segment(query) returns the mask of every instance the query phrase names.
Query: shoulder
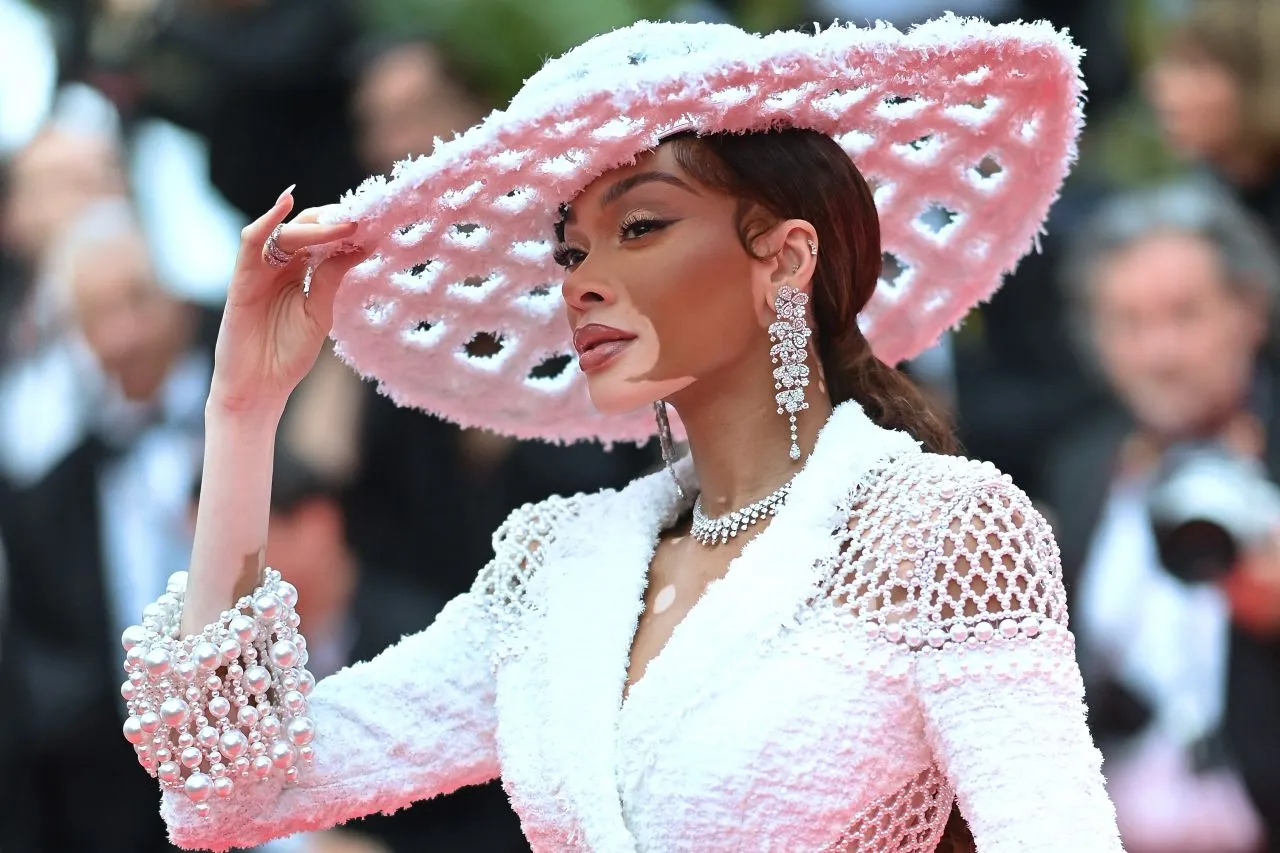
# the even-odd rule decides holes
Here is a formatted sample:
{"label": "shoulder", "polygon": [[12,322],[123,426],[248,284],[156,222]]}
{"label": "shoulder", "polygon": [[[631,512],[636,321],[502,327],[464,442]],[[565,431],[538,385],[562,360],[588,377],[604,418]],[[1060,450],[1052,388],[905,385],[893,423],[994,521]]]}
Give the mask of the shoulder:
{"label": "shoulder", "polygon": [[992,463],[960,457],[921,452],[894,460],[868,486],[862,500],[876,502],[898,511],[885,514],[899,523],[908,522],[936,530],[955,529],[974,513],[1003,516],[1017,527],[1043,527],[1047,533],[1047,524],[1026,493]]}
{"label": "shoulder", "polygon": [[918,578],[926,605],[922,613],[933,626],[961,634],[966,627],[981,636],[993,628],[1016,633],[1022,627],[1032,631],[1046,620],[1066,625],[1066,600],[1059,549],[1047,521],[1023,490],[992,464],[956,459],[939,465],[947,472],[942,481],[949,483],[938,496],[928,548],[929,556]]}
{"label": "shoulder", "polygon": [[836,567],[843,600],[899,639],[911,635],[939,642],[977,630],[980,634],[1031,619],[1065,621],[1065,601],[1058,548],[1046,521],[1022,490],[993,464],[921,452],[892,461],[851,500],[847,530]]}
{"label": "shoulder", "polygon": [[953,531],[976,513],[990,516],[1004,515],[1018,527],[1048,527],[1024,491],[992,463],[931,453],[916,453],[895,458],[851,492],[849,504],[850,520],[864,526],[872,520],[880,532],[895,536],[912,531],[919,535],[944,535],[948,529]]}

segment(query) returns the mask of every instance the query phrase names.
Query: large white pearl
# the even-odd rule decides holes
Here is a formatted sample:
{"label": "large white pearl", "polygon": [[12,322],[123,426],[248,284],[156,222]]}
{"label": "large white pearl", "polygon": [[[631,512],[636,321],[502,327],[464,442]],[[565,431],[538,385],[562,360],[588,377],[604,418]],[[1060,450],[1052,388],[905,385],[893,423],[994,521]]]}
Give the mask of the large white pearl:
{"label": "large white pearl", "polygon": [[171,785],[181,780],[181,771],[177,763],[172,761],[167,761],[160,764],[157,770],[158,779]]}
{"label": "large white pearl", "polygon": [[257,724],[259,720],[259,713],[255,707],[247,705],[238,709],[237,716],[237,723],[242,726],[247,727],[251,727]]}
{"label": "large white pearl", "polygon": [[145,653],[145,648],[139,645],[131,648],[126,652],[124,664],[125,670],[131,672],[137,671],[140,672],[144,666],[143,662]]}
{"label": "large white pearl", "polygon": [[186,722],[189,707],[185,701],[174,696],[162,702],[160,709],[160,715],[166,725],[176,728]]}
{"label": "large white pearl", "polygon": [[221,798],[229,797],[233,793],[234,787],[234,783],[232,779],[228,777],[223,777],[215,780],[213,784],[213,788],[216,795]]}
{"label": "large white pearl", "polygon": [[188,579],[188,574],[185,570],[172,573],[166,585],[166,592],[173,595],[181,595],[185,593]]}
{"label": "large white pearl", "polygon": [[289,741],[296,746],[303,746],[311,742],[314,734],[314,726],[311,720],[305,717],[299,717],[294,719],[288,724],[286,732]]}
{"label": "large white pearl", "polygon": [[217,729],[211,726],[205,726],[198,732],[196,740],[199,745],[206,749],[213,749],[218,743],[219,737]]}
{"label": "large white pearl", "polygon": [[281,607],[281,602],[276,596],[269,594],[264,594],[259,596],[254,600],[253,605],[254,612],[259,618],[268,620],[276,618],[279,614]]}
{"label": "large white pearl", "polygon": [[130,743],[136,745],[142,743],[145,735],[142,726],[140,718],[136,716],[130,716],[125,721],[123,727],[123,733],[126,740]]}
{"label": "large white pearl", "polygon": [[224,662],[229,664],[239,658],[241,651],[240,645],[235,639],[227,638],[219,645],[219,652]]}
{"label": "large white pearl", "polygon": [[293,713],[299,713],[305,706],[305,700],[301,693],[295,690],[289,690],[283,694],[282,701],[286,709]]}
{"label": "large white pearl", "polygon": [[305,696],[309,695],[315,686],[315,678],[308,670],[302,670],[299,675],[298,690]]}
{"label": "large white pearl", "polygon": [[271,681],[271,677],[269,672],[265,667],[259,666],[251,666],[245,670],[244,679],[244,686],[250,693],[259,694],[263,693],[270,687]]}
{"label": "large white pearl", "polygon": [[238,730],[232,730],[223,734],[220,740],[221,753],[229,759],[233,760],[241,755],[248,747],[248,741],[244,734]]}
{"label": "large white pearl", "polygon": [[284,769],[292,766],[296,757],[293,747],[289,744],[284,742],[277,742],[270,748],[270,754],[271,760],[275,767]]}
{"label": "large white pearl", "polygon": [[271,759],[265,756],[257,756],[252,763],[252,770],[255,776],[261,779],[265,779],[270,774],[273,765]]}
{"label": "large white pearl", "polygon": [[140,716],[140,722],[142,730],[148,734],[154,734],[159,728],[162,721],[158,714],[153,711],[148,711]]}
{"label": "large white pearl", "polygon": [[196,803],[202,802],[208,798],[211,792],[212,784],[210,777],[203,773],[197,772],[191,774],[187,779],[185,785],[185,790],[189,798]]}
{"label": "large white pearl", "polygon": [[298,599],[298,592],[295,586],[286,581],[282,581],[278,586],[278,591],[281,598],[288,607],[292,607],[296,606]]}
{"label": "large white pearl", "polygon": [[260,724],[260,728],[264,736],[268,738],[273,738],[277,736],[281,729],[281,723],[279,719],[273,715],[267,715],[262,717]]}
{"label": "large white pearl", "polygon": [[148,632],[140,625],[133,625],[124,630],[121,641],[123,647],[126,652],[144,642],[147,638]]}
{"label": "large white pearl", "polygon": [[193,654],[199,667],[204,670],[211,670],[216,668],[219,663],[219,653],[217,648],[210,642],[205,641],[197,644],[193,650]]}
{"label": "large white pearl", "polygon": [[197,768],[203,761],[203,755],[200,750],[194,747],[190,747],[183,750],[180,756],[180,760],[183,765],[188,768]]}
{"label": "large white pearl", "polygon": [[297,659],[298,651],[297,646],[292,642],[285,640],[280,640],[273,644],[270,651],[272,661],[278,666],[284,668],[292,666]]}
{"label": "large white pearl", "polygon": [[249,644],[256,638],[257,630],[254,621],[248,617],[243,615],[239,615],[232,619],[229,625],[231,632],[241,644]]}
{"label": "large white pearl", "polygon": [[211,699],[208,704],[209,713],[215,717],[220,719],[227,716],[231,710],[231,704],[224,696],[216,696]]}

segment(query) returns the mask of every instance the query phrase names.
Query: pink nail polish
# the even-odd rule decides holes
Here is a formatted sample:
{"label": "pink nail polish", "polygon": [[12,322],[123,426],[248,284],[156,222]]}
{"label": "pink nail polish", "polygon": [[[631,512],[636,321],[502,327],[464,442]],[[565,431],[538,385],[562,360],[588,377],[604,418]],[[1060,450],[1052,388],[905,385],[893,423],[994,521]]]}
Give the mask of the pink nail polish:
{"label": "pink nail polish", "polygon": [[296,183],[292,184],[281,193],[277,201],[277,203],[284,200],[288,196],[293,192],[297,185]]}

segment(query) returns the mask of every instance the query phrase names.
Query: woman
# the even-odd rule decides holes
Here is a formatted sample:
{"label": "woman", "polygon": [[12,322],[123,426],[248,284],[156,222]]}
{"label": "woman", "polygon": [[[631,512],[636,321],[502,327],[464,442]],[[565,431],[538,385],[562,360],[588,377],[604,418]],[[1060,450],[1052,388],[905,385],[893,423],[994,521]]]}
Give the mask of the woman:
{"label": "woman", "polygon": [[1149,75],[1148,90],[1167,139],[1175,151],[1208,168],[1229,187],[1239,201],[1266,224],[1274,238],[1280,239],[1280,4],[1255,0],[1197,0],[1173,29]]}
{"label": "woman", "polygon": [[[1066,169],[1078,127],[1076,51],[1049,26],[994,27],[947,18],[902,35],[888,28],[753,37],[728,26],[641,24],[598,38],[546,65],[504,111],[326,211],[305,213],[286,226],[290,193],[248,229],[228,304],[209,409],[206,470],[192,567],[127,636],[126,734],[166,789],[164,811],[179,844],[225,849],[407,803],[500,776],[537,851],[935,850],[956,799],[982,851],[1120,850],[1083,713],[1055,547],[1045,522],[996,470],[947,455],[952,439],[915,390],[871,352],[895,361],[924,347],[993,287],[1034,236]],[[655,403],[666,458],[672,463],[667,403],[679,413],[691,455],[620,491],[553,499],[517,511],[495,535],[495,558],[429,628],[376,659],[311,686],[291,587],[262,565],[272,434],[286,397],[316,356],[332,320],[343,353],[398,400],[527,438],[643,440],[655,429],[640,413]],[[872,192],[834,135],[856,149],[880,183],[887,248],[916,269],[874,300],[882,247]],[[936,234],[914,220],[934,200],[953,220]],[[558,372],[546,362],[572,345],[581,369]],[[302,253],[317,265],[304,298]]]}

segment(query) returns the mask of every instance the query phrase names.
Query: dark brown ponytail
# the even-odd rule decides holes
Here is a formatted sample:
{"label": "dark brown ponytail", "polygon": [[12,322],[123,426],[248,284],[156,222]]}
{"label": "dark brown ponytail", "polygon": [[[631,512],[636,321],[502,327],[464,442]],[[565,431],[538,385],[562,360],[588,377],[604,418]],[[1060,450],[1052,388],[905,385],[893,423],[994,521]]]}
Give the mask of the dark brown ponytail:
{"label": "dark brown ponytail", "polygon": [[[817,229],[820,247],[812,294],[818,352],[833,405],[855,399],[875,423],[886,428],[906,431],[933,452],[951,454],[959,450],[952,429],[932,408],[922,391],[904,374],[875,357],[858,324],[858,315],[870,299],[881,273],[882,259],[879,224],[871,188],[837,142],[816,131],[782,129],[763,133],[674,136],[678,163],[701,183],[742,199],[738,229],[744,248],[752,253],[755,238],[780,219],[796,218],[808,221]],[[954,802],[936,853],[974,853],[973,837]]]}
{"label": "dark brown ponytail", "polygon": [[952,430],[908,376],[876,359],[858,325],[858,315],[875,290],[882,264],[879,223],[870,186],[837,142],[815,130],[781,129],[767,132],[741,134],[681,135],[673,138],[676,156],[682,167],[702,183],[743,200],[739,228],[744,247],[751,253],[755,238],[779,219],[796,218],[810,222],[818,232],[820,250],[811,293],[818,351],[833,405],[856,399],[873,421],[882,427],[906,431],[933,452],[951,454],[959,449]]}

